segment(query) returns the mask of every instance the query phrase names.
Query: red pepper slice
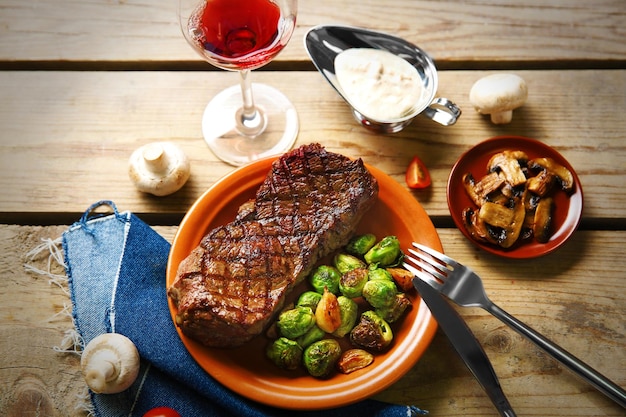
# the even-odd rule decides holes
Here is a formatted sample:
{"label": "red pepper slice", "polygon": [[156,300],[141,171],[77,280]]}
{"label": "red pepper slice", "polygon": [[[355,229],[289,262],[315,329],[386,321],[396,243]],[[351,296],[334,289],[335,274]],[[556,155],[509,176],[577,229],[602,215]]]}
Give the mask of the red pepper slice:
{"label": "red pepper slice", "polygon": [[428,170],[423,162],[416,156],[414,156],[409,165],[406,171],[405,179],[408,187],[414,189],[420,189],[428,187],[431,183],[431,178]]}

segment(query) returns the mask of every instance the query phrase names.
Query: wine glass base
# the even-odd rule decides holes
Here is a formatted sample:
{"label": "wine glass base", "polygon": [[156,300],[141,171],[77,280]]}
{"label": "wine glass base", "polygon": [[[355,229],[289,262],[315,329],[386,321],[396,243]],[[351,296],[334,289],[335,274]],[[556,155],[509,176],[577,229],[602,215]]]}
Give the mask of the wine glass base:
{"label": "wine glass base", "polygon": [[252,83],[252,89],[255,105],[259,110],[260,123],[265,123],[264,128],[261,133],[254,135],[247,134],[245,125],[239,126],[237,122],[239,113],[243,104],[241,88],[237,86],[230,87],[222,91],[211,100],[205,109],[202,121],[202,128],[204,139],[213,153],[220,159],[232,165],[240,166],[258,159],[284,153],[293,146],[299,130],[299,122],[297,113],[294,106],[285,95],[275,88],[262,84]]}

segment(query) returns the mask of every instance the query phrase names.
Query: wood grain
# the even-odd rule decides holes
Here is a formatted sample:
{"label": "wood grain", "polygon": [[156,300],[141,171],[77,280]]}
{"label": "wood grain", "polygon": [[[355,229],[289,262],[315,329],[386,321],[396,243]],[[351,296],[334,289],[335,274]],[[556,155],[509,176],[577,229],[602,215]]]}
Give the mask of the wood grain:
{"label": "wood grain", "polygon": [[[453,229],[438,229],[444,246],[449,255],[471,266],[483,277],[487,291],[493,300],[509,312],[555,341],[622,386],[626,385],[626,324],[622,318],[626,301],[626,281],[611,261],[621,255],[626,244],[626,232],[582,231],[558,252],[532,262],[511,262],[477,250]],[[83,387],[76,354],[55,352],[51,347],[60,345],[65,331],[72,325],[68,315],[61,314],[69,300],[60,288],[51,284],[44,277],[25,271],[24,262],[46,270],[48,259],[45,252],[31,261],[24,255],[44,239],[56,239],[67,226],[34,227],[1,225],[0,230],[0,271],[3,277],[0,281],[0,371],[0,416],[37,407],[43,415],[85,415],[84,411],[76,410]],[[525,339],[481,309],[458,309],[483,345],[514,408],[520,416],[621,416],[623,411]],[[412,370],[390,388],[375,397],[384,401],[419,405],[438,416],[498,416],[489,400],[452,348],[440,330],[424,356]],[[177,227],[155,227],[159,233],[171,242]],[[555,257],[571,260],[557,267]],[[52,272],[63,273],[63,269],[53,263]],[[590,280],[589,276],[601,276],[602,280]],[[33,303],[34,299],[46,301]]]}
{"label": "wood grain", "polygon": [[[35,72],[9,71],[0,73],[0,86],[5,98],[0,104],[0,186],[4,191],[0,198],[0,215],[12,221],[38,222],[36,217],[48,213],[79,213],[92,203],[103,198],[113,199],[121,208],[137,212],[174,215],[178,220],[204,191],[233,168],[217,160],[201,138],[200,119],[206,101],[225,86],[237,81],[235,74],[218,72]],[[357,125],[348,107],[317,72],[261,72],[254,74],[253,79],[278,87],[294,100],[302,126],[296,144],[319,142],[331,150],[366,160],[404,184],[404,170],[413,155],[419,155],[431,172],[434,187],[414,194],[432,217],[449,216],[444,189],[450,168],[463,152],[482,140],[499,135],[518,135],[536,138],[557,149],[572,165],[580,177],[585,194],[584,218],[626,219],[626,194],[622,185],[626,172],[626,119],[615,115],[615,109],[626,109],[626,70],[604,70],[601,78],[596,71],[517,71],[528,81],[530,92],[528,104],[516,111],[510,125],[492,125],[487,118],[476,113],[467,98],[471,84],[487,72],[475,71],[441,71],[439,95],[450,98],[462,108],[463,114],[455,126],[445,127],[419,117],[404,131],[391,135],[377,135]],[[128,179],[128,159],[135,148],[153,141],[173,141],[191,158],[192,172],[190,182],[180,191],[166,199],[140,194]]]}
{"label": "wood grain", "polygon": [[[264,82],[283,90],[297,107],[301,126],[296,145],[318,141],[330,150],[366,160],[404,185],[404,171],[413,155],[419,155],[429,169],[434,183],[428,190],[411,191],[436,224],[446,252],[480,274],[493,301],[623,386],[626,382],[626,291],[624,251],[626,244],[626,93],[626,10],[623,0],[575,0],[546,2],[542,0],[407,0],[379,1],[320,0],[300,3],[296,31],[287,47],[272,64],[253,74],[253,82]],[[224,88],[238,82],[235,74],[219,70],[202,61],[185,42],[176,19],[176,0],[68,0],[38,1],[0,0],[0,328],[0,416],[28,415],[85,417],[85,385],[78,369],[78,354],[56,352],[71,325],[68,298],[62,287],[25,269],[25,262],[46,270],[48,256],[25,257],[44,238],[57,238],[92,202],[111,198],[121,210],[134,211],[170,242],[183,215],[202,193],[234,168],[215,159],[201,137],[200,118],[208,99]],[[510,261],[478,250],[454,228],[446,202],[446,183],[451,167],[463,152],[482,140],[499,135],[518,135],[536,138],[560,151],[579,174],[584,192],[583,222],[570,241],[553,254],[530,261]],[[435,59],[439,72],[438,95],[454,100],[464,112],[457,124],[446,128],[419,117],[400,134],[377,135],[357,125],[347,106],[310,63],[302,41],[306,31],[317,24],[356,25],[400,36],[420,46]],[[491,359],[505,391],[519,416],[623,416],[625,412],[526,340],[481,309],[459,309]],[[423,407],[436,416],[498,416],[493,406],[440,331],[421,360],[401,380],[374,398]],[[138,146],[161,140],[176,142],[191,159],[192,175],[185,188],[162,199],[138,192],[127,176],[128,157]],[[483,75],[503,71],[518,73],[529,83],[529,101],[515,112],[512,124],[496,126],[474,111],[467,98],[472,84]],[[52,261],[52,273],[63,274],[63,268]]]}
{"label": "wood grain", "polygon": [[[300,1],[297,28],[289,45],[279,57],[279,61],[309,62],[301,40],[308,29],[318,24],[341,24],[367,27],[400,36],[420,46],[444,66],[475,65],[482,67],[506,63],[530,65],[538,61],[554,65],[594,63],[608,65],[626,61],[625,31],[626,15],[622,0],[594,0],[592,8],[587,0],[573,0],[546,3],[538,0],[506,0],[494,2],[474,1],[430,1],[400,0],[392,2],[366,0],[356,3],[346,0],[322,0],[313,2]],[[0,19],[0,61],[42,63],[61,65],[71,62],[87,64],[97,62],[148,64],[201,60],[183,40],[176,17],[176,2],[171,0],[109,0],[26,2],[19,0],[2,0]]]}
{"label": "wood grain", "polygon": [[[82,416],[86,414],[74,408],[83,403],[76,398],[85,396],[84,384],[79,368],[80,357],[75,354],[54,352],[53,347],[61,345],[65,331],[71,327],[71,320],[68,314],[71,310],[70,300],[60,287],[51,283],[46,277],[25,272],[24,263],[29,261],[24,255],[41,243],[40,238],[57,238],[66,227],[39,228],[0,226],[0,248],[2,255],[0,259],[0,353],[0,415],[13,416],[39,415],[44,416]],[[41,256],[34,265],[47,270],[47,256]],[[51,271],[62,275],[64,270],[53,262]]]}

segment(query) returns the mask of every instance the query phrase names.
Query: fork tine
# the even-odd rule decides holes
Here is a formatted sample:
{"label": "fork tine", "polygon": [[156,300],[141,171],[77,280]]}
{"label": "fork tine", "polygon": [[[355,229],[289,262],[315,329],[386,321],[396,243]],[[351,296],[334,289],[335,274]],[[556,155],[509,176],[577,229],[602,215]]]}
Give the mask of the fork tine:
{"label": "fork tine", "polygon": [[418,258],[409,258],[411,261],[437,278],[441,280],[445,280],[447,270],[444,265],[440,264],[435,264],[432,259],[429,258],[421,253],[409,248],[407,251]]}
{"label": "fork tine", "polygon": [[451,266],[454,268],[458,267],[460,265],[458,262],[444,254],[437,251],[427,246],[414,242],[411,244],[416,248],[428,254],[434,258]]}
{"label": "fork tine", "polygon": [[[425,272],[406,262],[404,262],[403,265],[406,269],[412,273],[417,277],[429,285],[436,290],[439,290],[442,286],[442,284],[430,274]],[[413,260],[413,258],[407,258],[409,259]]]}

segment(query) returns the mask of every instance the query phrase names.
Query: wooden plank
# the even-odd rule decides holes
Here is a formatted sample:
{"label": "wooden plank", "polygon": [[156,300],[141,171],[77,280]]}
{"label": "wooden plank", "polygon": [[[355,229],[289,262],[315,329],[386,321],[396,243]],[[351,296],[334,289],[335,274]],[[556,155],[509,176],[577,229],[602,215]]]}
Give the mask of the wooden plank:
{"label": "wooden plank", "polygon": [[[417,44],[430,53],[441,65],[458,67],[459,62],[482,66],[481,62],[527,63],[539,61],[556,65],[589,61],[603,65],[626,61],[626,45],[623,41],[623,28],[626,23],[626,16],[622,0],[563,0],[546,3],[538,0],[516,0],[469,2],[461,1],[426,1],[404,0],[389,4],[374,0],[359,1],[358,6],[347,0],[322,0],[314,2],[300,2],[297,27],[291,42],[278,60],[309,62],[301,40],[311,26],[328,23],[361,26],[394,34]],[[107,0],[27,2],[19,0],[2,0],[0,19],[0,61],[47,62],[63,65],[71,61],[87,62],[104,61],[118,62],[169,63],[200,60],[182,38],[176,17],[176,0],[132,0],[111,2]]]}
{"label": "wooden plank", "polygon": [[[200,120],[206,101],[224,87],[236,82],[236,74],[220,72],[106,72],[2,71],[0,75],[0,87],[4,99],[0,105],[0,215],[14,222],[20,213],[25,213],[24,221],[34,221],[47,213],[78,213],[99,199],[113,199],[123,210],[181,217],[196,199],[219,178],[232,171],[232,167],[215,159],[201,138]],[[419,117],[404,131],[391,135],[375,134],[359,126],[352,117],[348,107],[317,72],[256,72],[252,80],[274,85],[286,93],[296,105],[301,125],[297,144],[320,142],[331,150],[364,159],[404,184],[404,171],[412,155],[417,154],[425,161],[433,177],[433,187],[413,193],[433,217],[449,216],[444,190],[450,169],[459,156],[470,147],[487,138],[504,134],[534,137],[554,147],[566,157],[580,176],[585,194],[585,219],[622,219],[626,217],[626,193],[622,184],[626,173],[626,118],[614,116],[626,110],[626,70],[518,71],[528,82],[530,91],[528,104],[516,111],[512,124],[496,126],[474,111],[467,96],[473,82],[489,72],[475,71],[440,71],[439,94],[457,102],[464,112],[456,126],[445,127]],[[176,142],[191,159],[192,176],[188,184],[176,194],[162,199],[144,195],[135,190],[127,176],[127,161],[133,150],[146,143],[164,140]]]}
{"label": "wooden plank", "polygon": [[[496,303],[584,360],[620,385],[626,385],[626,340],[624,336],[623,308],[626,302],[626,283],[623,279],[624,264],[623,249],[626,244],[626,231],[582,231],[556,253],[532,262],[512,262],[478,251],[454,229],[439,229],[446,253],[473,267],[483,277],[487,291]],[[84,412],[73,410],[84,387],[79,371],[77,355],[58,353],[51,349],[60,343],[71,320],[63,312],[69,300],[57,286],[50,284],[46,278],[25,271],[23,264],[27,262],[45,270],[48,259],[43,255],[30,261],[24,255],[42,239],[58,237],[67,226],[41,227],[0,225],[0,271],[3,278],[0,282],[0,364],[0,415],[25,415],[25,411],[38,407],[39,411],[54,410],[45,415],[84,416]],[[490,357],[504,389],[518,415],[565,416],[622,416],[623,410],[558,364],[529,342],[483,311],[475,309],[459,309]],[[439,332],[423,358],[405,377],[375,398],[387,401],[418,405],[439,416],[498,416],[489,400],[450,346],[443,334]],[[156,227],[159,233],[171,242],[177,227]],[[53,264],[52,272],[63,274],[63,269]]]}

